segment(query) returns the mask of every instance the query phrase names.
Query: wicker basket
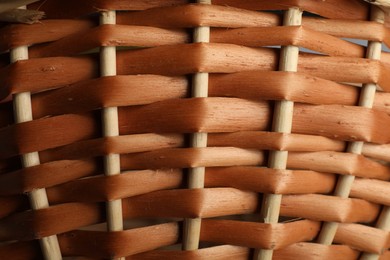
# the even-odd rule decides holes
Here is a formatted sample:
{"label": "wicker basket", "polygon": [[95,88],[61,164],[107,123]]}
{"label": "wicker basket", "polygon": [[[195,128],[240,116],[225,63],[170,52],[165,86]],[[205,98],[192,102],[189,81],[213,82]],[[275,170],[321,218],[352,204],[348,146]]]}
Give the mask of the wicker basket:
{"label": "wicker basket", "polygon": [[[4,24],[0,29],[0,100],[0,259],[280,259],[390,259],[390,165],[390,88],[390,54],[381,51],[382,41],[390,46],[390,31],[385,24],[385,13],[379,8],[357,0],[215,0],[211,1],[164,0],[45,0],[29,5],[28,9],[45,11],[46,18],[35,24]],[[351,42],[347,38],[368,40],[367,47]]]}

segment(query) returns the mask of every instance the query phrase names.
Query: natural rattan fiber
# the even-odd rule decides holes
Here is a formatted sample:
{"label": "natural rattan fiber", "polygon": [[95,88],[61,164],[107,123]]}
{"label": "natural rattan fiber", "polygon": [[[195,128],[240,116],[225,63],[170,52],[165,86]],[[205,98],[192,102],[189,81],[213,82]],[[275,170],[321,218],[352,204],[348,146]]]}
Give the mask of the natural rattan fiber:
{"label": "natural rattan fiber", "polygon": [[[26,9],[44,11],[46,18],[34,24],[0,24],[0,259],[306,259],[364,259],[390,260],[390,54],[382,51],[382,43],[390,47],[389,19],[383,10],[360,0],[198,0],[42,0],[29,5]],[[348,39],[357,39],[369,42],[364,47]]]}

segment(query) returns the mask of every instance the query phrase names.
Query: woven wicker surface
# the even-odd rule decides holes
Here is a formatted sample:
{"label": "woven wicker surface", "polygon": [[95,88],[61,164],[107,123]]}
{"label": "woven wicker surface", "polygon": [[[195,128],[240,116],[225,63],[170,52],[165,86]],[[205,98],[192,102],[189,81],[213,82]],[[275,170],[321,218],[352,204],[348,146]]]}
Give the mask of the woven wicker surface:
{"label": "woven wicker surface", "polygon": [[[46,0],[32,4],[27,8],[45,11],[47,19],[33,25],[7,24],[0,28],[0,149],[0,259],[59,259],[65,256],[86,259],[390,259],[390,165],[390,54],[381,52],[381,42],[390,45],[390,30],[383,24],[384,12],[362,1],[348,0],[295,0],[265,1],[221,0],[205,1],[167,0],[75,1]],[[345,38],[368,40],[367,48],[350,42]]]}

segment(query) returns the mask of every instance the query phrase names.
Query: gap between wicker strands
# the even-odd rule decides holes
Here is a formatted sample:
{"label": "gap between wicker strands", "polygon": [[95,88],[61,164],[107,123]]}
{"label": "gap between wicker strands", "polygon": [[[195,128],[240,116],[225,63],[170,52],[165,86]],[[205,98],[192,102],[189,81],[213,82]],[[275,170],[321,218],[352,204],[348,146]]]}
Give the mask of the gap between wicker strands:
{"label": "gap between wicker strands", "polygon": [[[120,199],[107,202],[106,206],[107,220],[107,231],[123,231],[122,202]],[[118,107],[108,107],[102,109],[102,115],[103,133],[104,137],[108,137],[119,136],[119,130]],[[107,46],[105,47],[101,47],[100,53],[101,77],[110,76],[114,76],[117,74],[116,67],[116,46]],[[120,154],[109,154],[104,157],[104,172],[106,176],[120,175]],[[116,11],[107,11],[101,13],[100,24],[116,24]],[[122,260],[125,258],[121,257],[122,258],[112,258]]]}
{"label": "gap between wicker strands", "polygon": [[[33,120],[31,102],[31,92],[22,92],[24,93],[15,94],[13,98],[14,112],[15,122],[18,123],[25,122]],[[62,259],[61,253],[57,237],[58,236],[54,235],[40,239],[40,243],[43,255],[45,259],[56,260]],[[32,209],[35,210],[41,209],[49,207],[49,203],[45,189],[37,189],[28,193]],[[10,57],[11,63],[28,59],[28,46],[20,46],[10,50]],[[40,160],[38,152],[33,152],[21,155],[22,164],[24,168],[35,166],[40,164]],[[21,9],[25,9],[25,7],[21,7]]]}
{"label": "gap between wicker strands", "polygon": [[[277,101],[274,108],[273,129],[274,132],[291,133],[293,116],[294,102],[290,101]],[[282,196],[275,194],[266,194],[263,200],[263,203],[261,211],[261,218],[264,223],[278,223]],[[299,47],[295,46],[283,46],[281,49],[280,63],[279,70],[284,71],[296,72],[297,70],[299,53]],[[269,168],[285,170],[287,166],[288,151],[271,151],[268,164]],[[302,11],[297,8],[291,8],[285,12],[283,26],[301,25],[302,21]],[[273,250],[261,249],[255,252],[254,259],[259,260],[271,260],[273,255]]]}
{"label": "gap between wicker strands", "polygon": [[[200,233],[201,227],[201,218],[195,219],[185,219],[184,222],[183,250],[195,250],[199,248]],[[200,97],[208,97],[208,73],[198,73],[192,76],[192,97],[198,98]],[[193,189],[204,188],[205,167],[198,167],[189,169],[188,178],[188,188]],[[194,29],[193,36],[193,42],[197,43],[202,42],[210,42],[210,27],[198,27]],[[203,147],[207,147],[207,133],[194,133],[191,137],[191,147],[201,148]],[[198,0],[197,3],[202,4],[211,4],[211,0]]]}
{"label": "gap between wicker strands", "polygon": [[[356,176],[350,175],[339,176],[334,195],[344,198],[348,198],[354,181]],[[375,96],[377,85],[375,84],[363,84],[361,91],[359,102],[359,106],[368,108],[372,108]],[[331,245],[336,234],[338,226],[338,223],[334,222],[326,222],[323,226],[319,235],[318,240],[319,243],[327,245]],[[369,42],[366,55],[368,59],[380,60],[381,53],[382,49],[382,42]],[[348,144],[346,152],[356,154],[361,154],[364,142],[352,142]],[[372,7],[371,18],[372,21],[383,23],[384,19],[384,15],[383,11],[376,7]],[[375,257],[377,260],[378,256]]]}

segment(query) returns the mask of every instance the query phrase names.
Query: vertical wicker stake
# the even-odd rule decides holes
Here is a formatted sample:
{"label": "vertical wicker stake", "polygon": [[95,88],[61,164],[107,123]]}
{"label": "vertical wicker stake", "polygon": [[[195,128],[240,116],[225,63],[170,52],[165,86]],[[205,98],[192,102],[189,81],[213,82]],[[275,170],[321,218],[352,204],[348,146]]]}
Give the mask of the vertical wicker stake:
{"label": "vertical wicker stake", "polygon": [[[390,207],[388,206],[384,206],[380,215],[378,221],[376,225],[377,228],[389,232],[390,230]],[[373,42],[372,41],[368,47],[368,52],[367,56],[369,57],[371,56],[374,58],[380,59],[380,57],[378,53],[380,54],[379,50],[379,43]],[[384,13],[383,11],[376,7],[372,7],[371,18],[371,20],[376,21],[382,23],[384,22]],[[380,256],[376,254],[366,253],[365,253],[361,256],[360,260],[378,260]],[[372,45],[373,47],[370,46]]]}
{"label": "vertical wicker stake", "polygon": [[[273,131],[283,133],[291,133],[292,126],[294,102],[290,101],[275,101],[273,124]],[[281,203],[282,195],[272,194],[267,194],[264,198],[261,213],[261,217],[264,223],[278,223]],[[283,46],[281,50],[279,70],[284,71],[296,72],[297,70],[299,53],[299,47],[295,46]],[[269,160],[268,164],[269,168],[278,169],[286,169],[287,163],[288,151],[270,151]],[[302,19],[302,11],[297,8],[290,8],[285,14],[283,24],[285,26],[292,26],[301,25]],[[273,250],[261,249],[255,252],[254,259],[268,260],[272,259],[273,254]]]}
{"label": "vertical wicker stake", "polygon": [[[119,231],[123,230],[122,204],[121,200],[108,201],[106,208],[108,231]],[[105,137],[114,136],[119,136],[119,128],[118,111],[117,107],[107,107],[102,110],[103,133]],[[101,47],[100,54],[101,76],[112,76],[116,75],[116,46],[108,46],[106,47]],[[104,157],[105,175],[107,176],[111,176],[120,174],[120,154],[110,154]],[[100,24],[116,24],[116,11],[107,11],[101,13]],[[117,258],[121,260],[125,258]]]}
{"label": "vertical wicker stake", "polygon": [[[0,12],[3,12],[18,8],[20,5],[21,6],[25,6],[32,3],[39,1],[37,0],[1,0],[0,3]],[[24,8],[19,8],[20,9],[26,9]]]}
{"label": "vertical wicker stake", "polygon": [[[199,248],[199,242],[201,223],[201,218],[195,219],[186,219],[184,223],[184,229],[183,250],[195,250]],[[208,73],[198,73],[193,76],[192,83],[192,97],[199,98],[208,96]],[[203,167],[198,167],[196,168],[191,168],[189,171],[189,183],[188,185],[190,189],[204,188],[205,168]],[[194,29],[193,38],[193,42],[197,43],[204,42],[206,43],[210,41],[210,27],[199,27]],[[191,137],[191,146],[195,148],[207,147],[207,133],[194,133]],[[211,4],[211,0],[198,0],[197,3],[204,4]]]}
{"label": "vertical wicker stake", "polygon": [[[390,207],[386,206],[383,209],[376,225],[376,228],[381,229],[385,231],[390,232]],[[377,260],[381,257],[379,255],[370,253],[365,253],[361,256],[360,260]]]}
{"label": "vertical wicker stake", "polygon": [[[13,97],[15,123],[21,123],[33,120],[31,102],[31,92],[17,93]],[[60,248],[58,242],[57,236],[54,235],[40,239],[40,244],[44,258],[48,260],[53,260],[62,259]],[[49,204],[45,188],[32,190],[28,195],[32,209],[35,210],[43,209],[49,207]],[[11,63],[28,59],[28,46],[20,46],[10,50],[10,59]],[[26,168],[39,165],[40,161],[38,152],[33,152],[21,155],[22,166]]]}
{"label": "vertical wicker stake", "polygon": [[[356,176],[348,175],[344,175],[339,177],[334,194],[337,196],[344,198],[348,198],[354,181]],[[368,108],[372,108],[375,96],[377,85],[375,84],[363,84],[360,96],[359,102],[359,106]],[[331,245],[336,234],[338,226],[338,223],[332,222],[326,222],[323,226],[319,235],[318,240],[319,243],[327,245]],[[366,55],[368,59],[380,60],[382,48],[382,42],[369,42]],[[348,144],[347,151],[348,153],[361,154],[364,142],[351,142]],[[372,6],[371,20],[382,23],[384,22],[384,15],[383,11],[376,7]]]}

